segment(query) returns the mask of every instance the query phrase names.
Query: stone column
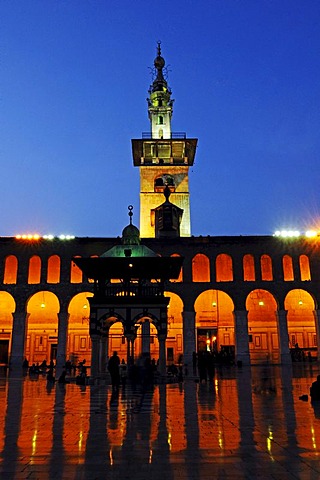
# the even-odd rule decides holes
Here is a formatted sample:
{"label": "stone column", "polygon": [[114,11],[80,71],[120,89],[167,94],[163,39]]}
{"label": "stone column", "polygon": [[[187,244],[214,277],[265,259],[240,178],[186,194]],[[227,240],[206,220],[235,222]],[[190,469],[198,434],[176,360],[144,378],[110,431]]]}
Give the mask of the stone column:
{"label": "stone column", "polygon": [[166,374],[166,336],[164,335],[159,334],[158,336],[159,346],[159,372],[161,376],[165,376]]}
{"label": "stone column", "polygon": [[146,322],[143,322],[141,327],[142,329],[142,353],[149,353],[150,355],[150,324],[148,321],[144,321]]}
{"label": "stone column", "polygon": [[235,357],[236,362],[242,362],[243,365],[250,365],[249,343],[248,326],[248,312],[245,310],[234,310],[235,328],[235,348],[236,352],[235,353],[236,359]]}
{"label": "stone column", "polygon": [[99,345],[100,347],[100,335],[91,335],[92,348],[91,351],[91,376],[92,378],[96,378],[98,376],[99,372],[99,366],[100,350]]}
{"label": "stone column", "polygon": [[99,350],[100,356],[100,369],[99,369],[102,374],[105,374],[106,372],[107,354],[106,355],[107,349],[107,343],[108,339],[106,336],[102,336],[100,342],[100,352]]}
{"label": "stone column", "polygon": [[320,361],[320,310],[314,310],[313,312],[315,320],[316,333],[317,345],[317,360]]}
{"label": "stone column", "polygon": [[193,352],[196,352],[196,332],[195,311],[182,311],[183,323],[183,359],[185,367],[185,371],[192,372],[192,356]]}
{"label": "stone column", "polygon": [[289,339],[287,323],[287,310],[280,310],[276,312],[278,328],[278,333],[280,353],[280,358],[281,364],[291,364],[292,361],[290,353],[289,344]]}
{"label": "stone column", "polygon": [[11,351],[10,355],[9,366],[11,370],[17,370],[22,369],[22,365],[24,358],[25,343],[26,331],[28,320],[29,315],[24,311],[20,310],[13,313],[13,324],[11,344]]}
{"label": "stone column", "polygon": [[57,349],[56,368],[61,369],[65,366],[66,360],[67,341],[68,325],[69,315],[67,311],[58,313],[58,344]]}

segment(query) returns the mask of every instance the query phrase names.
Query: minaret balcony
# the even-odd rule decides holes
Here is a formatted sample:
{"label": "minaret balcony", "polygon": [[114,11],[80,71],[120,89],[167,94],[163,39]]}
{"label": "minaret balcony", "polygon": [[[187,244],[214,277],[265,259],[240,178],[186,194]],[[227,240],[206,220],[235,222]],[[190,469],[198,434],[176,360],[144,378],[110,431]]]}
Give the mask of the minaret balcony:
{"label": "minaret balcony", "polygon": [[[171,132],[170,138],[173,139],[186,139],[186,132]],[[152,132],[142,132],[142,139],[153,139]]]}
{"label": "minaret balcony", "polygon": [[159,139],[149,138],[147,139],[132,139],[132,147],[134,163],[135,166],[148,165],[189,165],[189,166],[193,165],[197,143],[197,139],[190,139],[186,138],[178,139]]}

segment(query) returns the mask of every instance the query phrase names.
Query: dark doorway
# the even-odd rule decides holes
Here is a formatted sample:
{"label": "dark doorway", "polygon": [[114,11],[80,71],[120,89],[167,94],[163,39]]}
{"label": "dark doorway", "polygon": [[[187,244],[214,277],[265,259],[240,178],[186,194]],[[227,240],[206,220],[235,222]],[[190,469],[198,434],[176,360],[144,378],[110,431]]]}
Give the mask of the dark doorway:
{"label": "dark doorway", "polygon": [[55,361],[57,356],[57,344],[51,344],[50,359],[50,361]]}
{"label": "dark doorway", "polygon": [[9,340],[0,340],[0,364],[8,364],[8,358],[9,344]]}

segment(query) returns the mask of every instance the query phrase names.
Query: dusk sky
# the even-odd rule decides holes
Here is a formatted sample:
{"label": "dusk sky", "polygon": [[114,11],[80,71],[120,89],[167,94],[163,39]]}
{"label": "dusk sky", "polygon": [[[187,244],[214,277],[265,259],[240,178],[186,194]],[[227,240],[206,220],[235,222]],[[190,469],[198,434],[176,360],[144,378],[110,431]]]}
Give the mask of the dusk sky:
{"label": "dusk sky", "polygon": [[136,0],[0,0],[1,90],[0,105],[2,118],[0,131],[1,191],[0,235],[15,235],[19,233],[62,234],[93,237],[117,237],[128,222],[127,205],[134,204],[134,223],[139,227],[139,170],[132,163],[131,140],[149,130],[146,99],[152,79],[150,72],[156,53],[157,40],[161,41],[162,53],[168,67],[168,82],[175,100],[172,125],[172,131],[186,132],[188,137],[199,139],[194,167],[189,170],[192,235],[228,235],[271,234],[281,228],[305,229],[320,227],[320,0],[173,0],[152,1]]}

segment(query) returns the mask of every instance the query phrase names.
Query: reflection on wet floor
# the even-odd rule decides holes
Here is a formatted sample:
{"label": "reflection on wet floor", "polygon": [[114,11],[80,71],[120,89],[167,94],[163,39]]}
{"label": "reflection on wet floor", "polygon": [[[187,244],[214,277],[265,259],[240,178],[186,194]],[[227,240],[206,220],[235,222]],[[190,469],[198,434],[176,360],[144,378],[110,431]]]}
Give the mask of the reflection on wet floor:
{"label": "reflection on wet floor", "polygon": [[199,384],[192,377],[179,384],[162,384],[144,392],[129,385],[115,395],[109,385],[91,386],[79,386],[74,383],[47,388],[46,379],[41,377],[34,381],[28,377],[0,379],[0,399],[2,407],[0,411],[0,479],[74,479],[78,480],[105,479],[230,479],[320,479],[320,407],[300,400],[300,396],[309,392],[309,386],[319,373],[319,367],[314,364],[308,366],[233,368],[218,370],[213,383]]}

